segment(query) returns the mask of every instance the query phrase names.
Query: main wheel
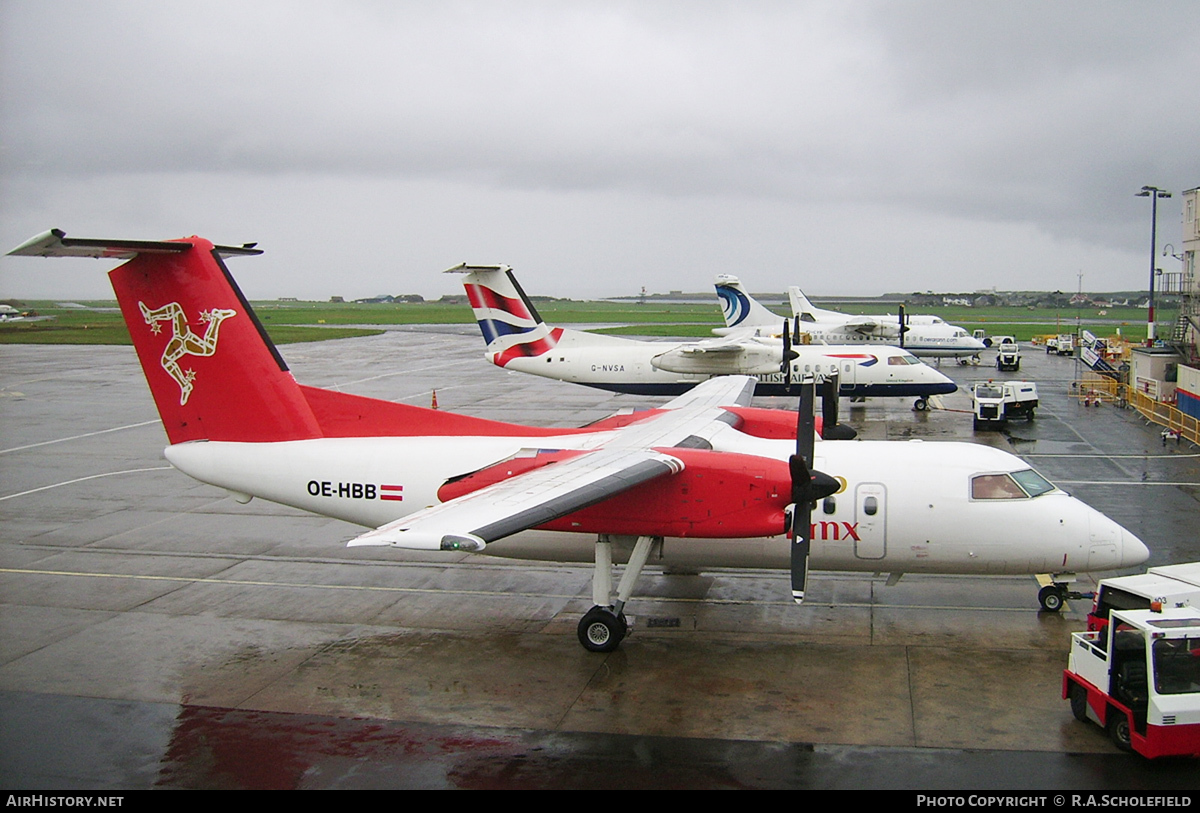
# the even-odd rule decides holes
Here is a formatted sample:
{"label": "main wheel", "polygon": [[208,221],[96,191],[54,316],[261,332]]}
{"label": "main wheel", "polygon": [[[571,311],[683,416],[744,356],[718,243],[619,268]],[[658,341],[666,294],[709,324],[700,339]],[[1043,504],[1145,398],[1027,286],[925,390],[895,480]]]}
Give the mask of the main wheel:
{"label": "main wheel", "polygon": [[919,398],[914,403],[914,409],[917,411],[924,411],[928,409],[928,403],[927,399]]}
{"label": "main wheel", "polygon": [[1087,722],[1087,691],[1080,685],[1076,683],[1072,683],[1068,693],[1071,711],[1074,717],[1081,722]]}
{"label": "main wheel", "polygon": [[1132,750],[1131,731],[1128,716],[1124,713],[1114,708],[1109,711],[1107,730],[1112,741],[1118,749],[1128,752]]}
{"label": "main wheel", "polygon": [[578,639],[585,649],[594,652],[610,652],[616,649],[625,636],[628,628],[625,616],[616,614],[610,608],[597,606],[588,611],[581,620],[578,626]]}
{"label": "main wheel", "polygon": [[1063,605],[1065,598],[1062,589],[1056,585],[1051,585],[1042,588],[1039,592],[1038,597],[1040,603],[1043,610],[1050,612],[1059,612]]}

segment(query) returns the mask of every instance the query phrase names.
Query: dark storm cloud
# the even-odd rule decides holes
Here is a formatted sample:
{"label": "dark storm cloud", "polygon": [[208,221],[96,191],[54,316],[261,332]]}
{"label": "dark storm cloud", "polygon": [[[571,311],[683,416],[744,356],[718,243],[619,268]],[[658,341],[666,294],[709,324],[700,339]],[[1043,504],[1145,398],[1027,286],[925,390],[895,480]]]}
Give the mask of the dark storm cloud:
{"label": "dark storm cloud", "polygon": [[[446,211],[419,231],[442,251],[454,243],[514,263],[573,257],[582,271],[572,282],[577,293],[611,293],[594,281],[619,261],[640,286],[706,288],[712,272],[744,263],[755,287],[783,287],[801,272],[833,267],[867,290],[1044,286],[1031,265],[1086,266],[1101,287],[1122,287],[1123,266],[1145,241],[1146,216],[1132,195],[1144,182],[1180,189],[1200,184],[1189,78],[1200,74],[1194,3],[705,3],[27,3],[0,5],[3,42],[0,106],[4,208],[19,214],[0,235],[18,241],[36,218],[88,212],[77,196],[100,192],[109,204],[84,227],[189,229],[274,228],[276,239],[322,232],[331,200],[354,209],[346,219],[375,225]],[[210,207],[205,178],[229,194],[236,216]],[[430,262],[416,246],[399,249],[401,262]],[[271,196],[286,187],[314,197],[308,203]],[[164,199],[165,187],[189,188],[187,203]],[[364,278],[386,261],[363,258]]]}

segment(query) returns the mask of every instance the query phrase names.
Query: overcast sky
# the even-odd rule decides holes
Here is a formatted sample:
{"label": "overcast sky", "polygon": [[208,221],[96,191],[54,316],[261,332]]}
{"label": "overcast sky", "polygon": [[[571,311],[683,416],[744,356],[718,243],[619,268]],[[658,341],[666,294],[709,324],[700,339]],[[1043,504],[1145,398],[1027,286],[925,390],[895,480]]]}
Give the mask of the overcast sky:
{"label": "overcast sky", "polygon": [[[250,298],[455,294],[459,279],[439,272],[461,262],[512,264],[528,293],[580,298],[710,288],[715,273],[738,273],[751,290],[778,291],[793,283],[817,294],[999,289],[1075,289],[1082,270],[1084,290],[1139,289],[1149,282],[1150,202],[1134,193],[1147,183],[1176,193],[1159,205],[1159,244],[1181,245],[1180,191],[1200,185],[1200,2],[943,1],[939,2],[367,2],[126,2],[0,1],[0,245],[5,251],[54,226],[73,236],[161,239],[197,234],[222,243],[259,242],[265,256],[231,260],[231,269]],[[99,261],[0,259],[0,297],[111,298]]]}

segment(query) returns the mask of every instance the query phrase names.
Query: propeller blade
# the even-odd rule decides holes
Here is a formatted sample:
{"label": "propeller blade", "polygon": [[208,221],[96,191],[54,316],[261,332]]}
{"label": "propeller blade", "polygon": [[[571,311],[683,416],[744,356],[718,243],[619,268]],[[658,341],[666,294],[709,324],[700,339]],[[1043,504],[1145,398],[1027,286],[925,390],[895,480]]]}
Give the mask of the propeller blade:
{"label": "propeller blade", "polygon": [[792,596],[795,603],[802,603],[806,590],[811,528],[812,482],[810,469],[802,455],[796,454],[789,457],[789,467],[792,479],[792,494],[791,525],[790,529],[791,541],[790,551]]}
{"label": "propeller blade", "polygon": [[795,517],[793,524],[793,530],[791,550],[791,578],[792,596],[795,603],[800,604],[804,601],[807,588],[808,562],[810,550],[811,510],[808,503],[803,503],[805,510],[801,511],[801,504],[797,505],[793,510]]}
{"label": "propeller blade", "polygon": [[801,318],[799,314],[795,314],[793,318],[793,343],[798,345],[801,341],[801,335],[800,326]]}
{"label": "propeller blade", "polygon": [[792,343],[787,320],[785,319],[783,323],[783,330],[782,334],[783,344],[783,349],[781,358],[780,371],[784,376],[785,390],[790,392],[792,381],[792,361],[798,357],[798,353],[792,349]]}
{"label": "propeller blade", "polygon": [[811,470],[815,441],[815,418],[814,414],[815,400],[815,381],[811,375],[805,377],[801,384],[801,390],[797,416],[796,455],[803,457],[804,463]]}
{"label": "propeller blade", "polygon": [[902,350],[904,347],[904,342],[905,334],[908,330],[905,317],[905,308],[903,304],[898,305],[899,333],[899,345]]}
{"label": "propeller blade", "polygon": [[797,420],[796,451],[789,459],[789,469],[792,481],[791,543],[791,581],[793,599],[799,604],[803,601],[806,589],[811,528],[811,514],[813,498],[813,483],[811,464],[814,455],[815,431],[814,403],[815,399],[815,382],[810,376],[802,381]]}
{"label": "propeller blade", "polygon": [[789,457],[789,470],[792,482],[790,532],[792,543],[790,548],[792,592],[795,603],[802,603],[806,590],[810,548],[813,503],[839,491],[842,483],[827,474],[812,469],[815,449],[815,419],[814,414],[815,380],[810,376],[803,379],[798,409],[796,453]]}
{"label": "propeller blade", "polygon": [[821,435],[823,440],[847,440],[857,438],[857,433],[853,428],[839,424],[840,380],[838,372],[834,369],[824,380],[822,384],[822,413],[823,423]]}

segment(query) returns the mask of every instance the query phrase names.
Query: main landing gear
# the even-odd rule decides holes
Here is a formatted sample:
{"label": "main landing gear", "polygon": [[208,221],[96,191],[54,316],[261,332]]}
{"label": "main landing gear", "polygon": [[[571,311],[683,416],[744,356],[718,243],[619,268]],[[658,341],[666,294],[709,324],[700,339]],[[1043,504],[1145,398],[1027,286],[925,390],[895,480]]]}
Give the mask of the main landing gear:
{"label": "main landing gear", "polygon": [[920,397],[914,402],[913,409],[919,412],[927,411],[929,407],[928,399],[924,397]]}
{"label": "main landing gear", "polygon": [[597,539],[595,560],[596,564],[593,579],[593,600],[595,604],[582,618],[577,629],[579,641],[585,649],[594,652],[610,652],[615,650],[629,631],[628,622],[623,612],[623,608],[632,594],[633,587],[651,552],[654,543],[662,543],[662,537],[638,536],[618,586],[616,601],[610,603],[612,591],[612,541],[614,537],[603,535]]}

